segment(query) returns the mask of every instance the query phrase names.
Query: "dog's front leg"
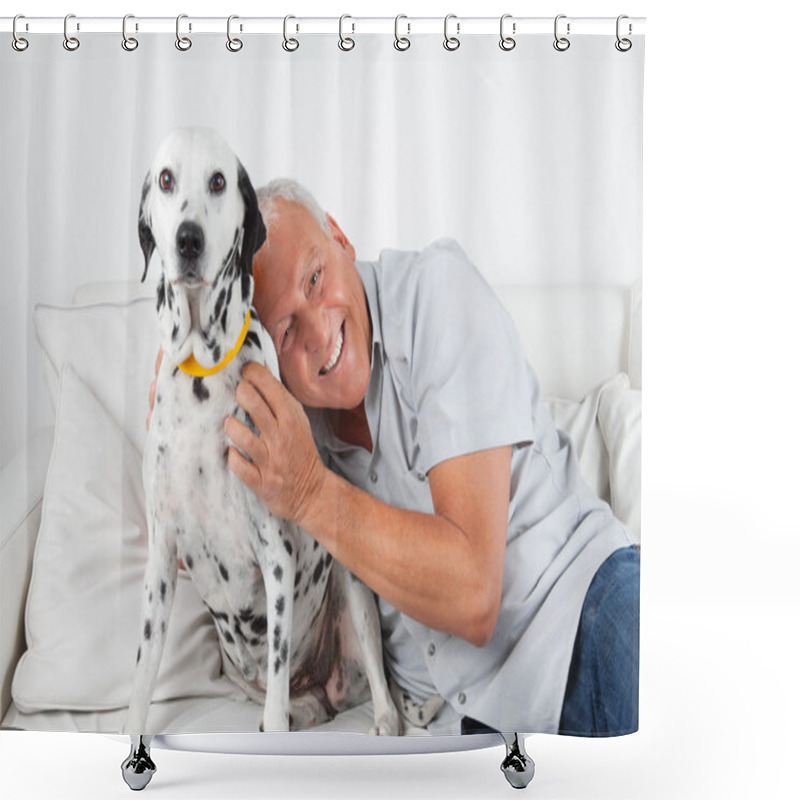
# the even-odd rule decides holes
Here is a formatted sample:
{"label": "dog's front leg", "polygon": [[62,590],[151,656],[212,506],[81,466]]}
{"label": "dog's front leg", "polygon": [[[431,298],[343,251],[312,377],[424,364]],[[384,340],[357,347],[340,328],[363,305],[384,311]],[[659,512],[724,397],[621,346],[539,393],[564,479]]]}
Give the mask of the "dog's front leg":
{"label": "dog's front leg", "polygon": [[264,712],[260,727],[261,731],[288,731],[290,727],[289,694],[291,659],[291,626],[293,618],[296,538],[290,524],[273,518],[268,518],[256,524],[256,550],[263,576],[266,596],[267,646],[265,661],[260,667],[266,690]]}
{"label": "dog's front leg", "polygon": [[350,615],[362,653],[363,661],[372,697],[374,710],[374,725],[369,732],[376,735],[400,735],[403,731],[402,720],[392,699],[388,685],[384,668],[381,632],[377,604],[372,591],[349,571],[337,564]]}
{"label": "dog's front leg", "polygon": [[149,553],[145,573],[140,619],[140,644],[136,660],[131,701],[124,732],[128,734],[146,734],[147,715],[154,690],[165,643],[169,619],[175,594],[178,565],[176,543],[174,531],[166,531],[151,514]]}

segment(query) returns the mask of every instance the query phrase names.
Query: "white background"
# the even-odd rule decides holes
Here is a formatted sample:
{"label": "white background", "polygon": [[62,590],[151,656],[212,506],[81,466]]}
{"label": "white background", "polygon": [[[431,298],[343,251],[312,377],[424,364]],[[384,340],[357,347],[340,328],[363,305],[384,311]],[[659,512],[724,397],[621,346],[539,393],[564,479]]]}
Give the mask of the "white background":
{"label": "white background", "polygon": [[[18,11],[30,15],[177,15],[374,15],[545,16],[615,16],[620,13],[648,17],[645,77],[644,383],[645,387],[641,698],[640,733],[609,741],[533,736],[527,741],[538,771],[527,793],[535,798],[796,798],[797,721],[800,711],[796,656],[800,622],[798,488],[795,348],[800,340],[797,225],[800,218],[796,39],[800,26],[800,8],[780,2],[740,3],[632,2],[623,7],[601,2],[498,4],[491,0],[392,4],[351,0],[344,6],[301,0],[280,8],[241,1],[234,8],[197,1],[192,5],[138,0],[133,5],[85,0],[80,7],[41,1]],[[471,753],[403,757],[291,758],[154,753],[159,770],[147,794],[165,798],[348,797],[501,797],[511,793],[499,771],[501,748]],[[126,745],[98,735],[0,733],[0,777],[4,798],[128,796],[119,772]]]}

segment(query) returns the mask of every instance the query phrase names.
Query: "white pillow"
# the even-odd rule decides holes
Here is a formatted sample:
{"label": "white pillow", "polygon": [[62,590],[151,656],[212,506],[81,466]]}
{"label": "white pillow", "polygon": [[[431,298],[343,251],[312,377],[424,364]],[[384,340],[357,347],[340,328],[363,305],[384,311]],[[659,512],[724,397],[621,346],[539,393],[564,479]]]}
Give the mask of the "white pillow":
{"label": "white pillow", "polygon": [[612,504],[611,499],[608,451],[598,421],[598,413],[602,397],[608,392],[629,385],[627,375],[620,373],[593,390],[580,402],[555,398],[545,398],[545,403],[557,427],[568,435],[574,446],[581,468],[581,474],[591,488],[603,499]]}
{"label": "white pillow", "polygon": [[45,379],[55,408],[58,391],[58,378],[65,363],[71,363],[75,371],[102,404],[110,416],[131,438],[138,451],[142,453],[146,432],[149,386],[154,376],[155,359],[160,345],[155,299],[141,299],[122,304],[108,303],[62,308],[37,304],[34,313],[35,332],[45,354]]}
{"label": "white pillow", "polygon": [[626,524],[635,542],[641,543],[641,391],[623,386],[617,386],[602,394],[599,407],[599,423],[609,455],[609,470],[611,501],[616,516]]}
{"label": "white pillow", "polygon": [[[128,706],[140,631],[140,602],[147,551],[147,539],[140,457],[135,447],[68,363],[61,373],[53,453],[46,482],[42,516],[26,610],[27,651],[21,658],[11,687],[16,706],[23,712],[57,709],[97,711]],[[213,622],[185,573],[180,573],[155,700],[192,696],[233,696],[235,691],[227,679],[221,677],[221,658]]]}

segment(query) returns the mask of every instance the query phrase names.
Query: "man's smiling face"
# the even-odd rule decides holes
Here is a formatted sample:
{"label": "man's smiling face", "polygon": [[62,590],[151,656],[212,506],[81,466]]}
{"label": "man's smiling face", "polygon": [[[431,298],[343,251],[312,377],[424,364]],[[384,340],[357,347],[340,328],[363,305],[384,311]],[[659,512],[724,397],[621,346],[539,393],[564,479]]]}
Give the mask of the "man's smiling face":
{"label": "man's smiling face", "polygon": [[296,399],[307,407],[349,409],[357,407],[364,399],[369,382],[372,335],[364,288],[355,265],[355,250],[334,220],[328,217],[332,235],[326,235],[305,206],[278,198],[275,202],[275,216],[268,228],[267,241],[254,257],[255,294],[254,303],[264,326],[275,343],[283,382]]}

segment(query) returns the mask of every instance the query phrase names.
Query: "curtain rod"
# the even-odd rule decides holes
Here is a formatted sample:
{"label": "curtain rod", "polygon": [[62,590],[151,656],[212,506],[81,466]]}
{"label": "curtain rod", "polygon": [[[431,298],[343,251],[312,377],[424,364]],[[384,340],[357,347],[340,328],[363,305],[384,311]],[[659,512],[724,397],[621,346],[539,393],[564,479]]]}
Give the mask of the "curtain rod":
{"label": "curtain rod", "polygon": [[[379,33],[394,34],[398,29],[403,36],[431,33],[442,34],[445,23],[444,17],[361,17],[346,15],[342,17],[235,17],[231,19],[231,30],[237,34],[284,34],[287,23],[292,34],[338,34]],[[505,14],[504,29],[509,35],[553,34],[556,23],[561,34],[614,35],[617,30],[617,18],[559,16],[557,24],[554,17],[515,17]],[[92,33],[122,33],[123,17],[82,17],[74,14],[67,17],[30,17],[19,15],[16,25],[17,34],[64,34],[68,28],[69,35]],[[461,17],[450,15],[448,28],[454,35],[498,34],[501,17]],[[192,34],[226,34],[230,20],[226,17],[201,17],[181,14],[180,22],[181,32]],[[127,33],[176,33],[176,17],[128,17],[126,24]],[[643,34],[646,20],[642,17],[623,17],[622,35]],[[0,31],[10,33],[14,30],[14,17],[1,17]]]}

